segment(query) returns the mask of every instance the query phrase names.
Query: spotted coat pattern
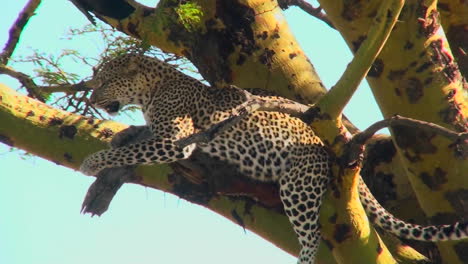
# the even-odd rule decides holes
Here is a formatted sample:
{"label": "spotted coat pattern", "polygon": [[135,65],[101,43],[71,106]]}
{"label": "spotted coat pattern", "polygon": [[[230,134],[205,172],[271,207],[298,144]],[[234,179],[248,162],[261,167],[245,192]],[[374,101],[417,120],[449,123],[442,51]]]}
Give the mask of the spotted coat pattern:
{"label": "spotted coat pattern", "polygon": [[[103,109],[111,114],[119,111],[123,105],[134,104],[141,106],[147,123],[154,136],[150,139],[123,147],[100,151],[89,156],[83,163],[80,169],[84,174],[95,175],[104,168],[138,164],[167,163],[188,158],[196,147],[213,157],[234,164],[245,175],[259,181],[275,181],[279,183],[281,199],[286,213],[297,235],[302,248],[298,261],[301,264],[312,264],[321,238],[318,223],[318,214],[322,197],[329,181],[329,159],[321,141],[307,125],[300,120],[285,113],[256,111],[206,144],[190,145],[182,149],[173,142],[177,140],[206,129],[228,117],[232,110],[246,100],[239,90],[231,88],[212,88],[178,71],[168,64],[147,56],[127,54],[119,57],[101,66],[94,78],[96,86],[90,100],[95,106]],[[384,228],[402,237],[430,241],[459,238],[467,235],[466,225],[424,227],[406,223],[390,215],[375,199],[362,181],[359,188],[362,203],[373,221]],[[260,95],[267,100],[288,100],[283,98],[265,94]]]}

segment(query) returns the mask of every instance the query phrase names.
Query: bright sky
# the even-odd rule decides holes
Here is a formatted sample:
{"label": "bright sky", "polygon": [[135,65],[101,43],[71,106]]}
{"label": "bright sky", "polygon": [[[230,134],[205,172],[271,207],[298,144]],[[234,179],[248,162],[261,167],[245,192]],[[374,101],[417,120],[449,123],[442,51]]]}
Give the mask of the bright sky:
{"label": "bright sky", "polygon": [[[168,263],[172,264],[193,263],[236,263],[295,263],[296,259],[254,234],[241,228],[215,213],[169,194],[135,185],[125,185],[114,198],[108,211],[100,218],[80,214],[81,203],[87,190],[94,179],[36,157],[23,157],[20,151],[11,151],[7,146],[0,144],[0,263],[17,264],[60,264],[107,263],[120,264]],[[84,53],[97,54],[100,42],[95,39],[83,39],[67,40],[62,37],[68,28],[80,28],[88,21],[68,0],[45,0],[35,16],[31,20],[23,34],[15,54],[31,54],[31,48],[57,53],[64,48],[78,49]],[[338,33],[295,8],[286,12],[286,17],[302,46],[310,58],[327,87],[332,87],[352,57]],[[362,129],[381,118],[367,86],[362,86],[346,110],[348,117]],[[9,28],[27,0],[3,1],[0,22],[0,48],[7,41]],[[15,88],[19,87],[18,83],[10,78],[0,75],[0,82]],[[31,73],[31,65],[25,65],[18,69]],[[80,72],[80,65],[69,65],[71,70]],[[129,119],[119,118],[125,122],[130,123]]]}

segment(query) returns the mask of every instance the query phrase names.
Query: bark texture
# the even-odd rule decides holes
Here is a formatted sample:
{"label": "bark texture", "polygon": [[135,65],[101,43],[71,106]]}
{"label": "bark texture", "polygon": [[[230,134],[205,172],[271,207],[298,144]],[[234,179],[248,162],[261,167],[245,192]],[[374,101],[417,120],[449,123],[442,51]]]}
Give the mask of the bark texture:
{"label": "bark texture", "polygon": [[[326,92],[312,65],[293,36],[276,1],[244,0],[220,0],[192,1],[200,11],[198,17],[188,17],[179,11],[181,1],[163,0],[154,8],[123,0],[73,0],[83,12],[91,14],[127,34],[138,38],[165,51],[185,56],[193,62],[205,79],[213,85],[222,86],[232,84],[245,88],[253,87],[267,89],[301,102],[314,103]],[[467,198],[467,182],[462,178],[468,169],[468,157],[451,142],[437,135],[396,126],[392,131],[393,138],[375,137],[367,151],[367,156],[363,168],[334,166],[335,180],[323,209],[321,218],[326,239],[320,248],[319,263],[362,263],[363,258],[369,263],[423,263],[428,260],[412,249],[387,236],[380,237],[369,224],[353,188],[359,173],[363,174],[385,207],[390,206],[403,219],[424,219],[425,215],[418,209],[419,205],[433,223],[450,223],[463,217],[458,212],[467,212],[463,205]],[[458,1],[423,1],[409,0],[387,44],[377,59],[368,75],[368,80],[385,118],[397,114],[436,123],[458,131],[467,131],[467,86],[462,77],[466,72],[466,42],[463,34],[467,26],[466,6]],[[297,254],[299,248],[289,223],[283,213],[274,185],[253,183],[222,164],[198,153],[188,161],[176,164],[138,167],[131,178],[132,182],[173,193],[188,200],[202,205],[259,234],[291,254]],[[77,168],[85,156],[105,147],[110,138],[127,126],[107,121],[91,120],[55,109],[16,93],[7,87],[0,85],[0,141],[27,151],[73,169]],[[356,51],[364,40],[380,5],[380,1],[356,1],[322,0],[321,4],[333,24],[343,36],[352,50]],[[321,112],[316,117],[324,122],[313,125],[324,134],[338,161],[344,144],[349,139],[346,128],[339,122],[330,123]],[[439,243],[442,263],[467,263],[466,243]],[[438,31],[441,23],[446,32],[448,40]],[[453,51],[453,56],[448,45],[449,40]]]}

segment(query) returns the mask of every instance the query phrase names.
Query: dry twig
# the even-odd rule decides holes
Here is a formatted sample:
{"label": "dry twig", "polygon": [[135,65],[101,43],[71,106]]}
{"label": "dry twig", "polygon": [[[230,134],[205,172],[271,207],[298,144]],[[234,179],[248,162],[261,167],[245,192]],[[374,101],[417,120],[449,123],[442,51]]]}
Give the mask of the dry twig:
{"label": "dry twig", "polygon": [[286,9],[290,7],[291,6],[297,6],[310,15],[317,18],[317,19],[321,20],[331,27],[331,28],[336,29],[332,23],[328,18],[326,14],[322,12],[322,8],[320,7],[315,8],[310,4],[307,2],[303,0],[279,0],[278,2],[279,4],[282,9]]}

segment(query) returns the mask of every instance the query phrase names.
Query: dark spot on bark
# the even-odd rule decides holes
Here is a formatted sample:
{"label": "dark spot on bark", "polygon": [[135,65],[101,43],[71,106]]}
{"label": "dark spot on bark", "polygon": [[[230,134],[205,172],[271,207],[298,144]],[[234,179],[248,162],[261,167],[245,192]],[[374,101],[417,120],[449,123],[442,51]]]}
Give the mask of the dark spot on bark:
{"label": "dark spot on bark", "polygon": [[60,127],[59,132],[59,138],[61,138],[65,137],[71,139],[73,139],[77,132],[77,128],[73,125],[64,125]]}
{"label": "dark spot on bark", "polygon": [[263,31],[262,33],[257,35],[257,37],[262,39],[265,40],[268,38],[268,32],[267,31]]}
{"label": "dark spot on bark", "polygon": [[376,251],[379,256],[383,251],[383,248],[381,246],[379,241],[377,241],[377,246]]}
{"label": "dark spot on bark", "polygon": [[71,154],[66,152],[63,154],[64,159],[68,162],[72,162],[73,160],[73,158]]}
{"label": "dark spot on bark", "polygon": [[452,100],[453,101],[449,101],[449,103],[448,107],[440,111],[439,114],[444,122],[450,125],[454,125],[458,130],[463,131],[467,130],[468,128],[468,122],[464,122],[461,120],[464,120],[463,114],[460,107],[457,103]]}
{"label": "dark spot on bark", "polygon": [[237,65],[241,65],[244,64],[245,60],[246,60],[246,56],[242,54],[239,54],[239,56],[236,62]]}
{"label": "dark spot on bark", "polygon": [[391,10],[387,10],[387,18],[389,18],[393,17],[393,12]]}
{"label": "dark spot on bark", "polygon": [[367,37],[368,36],[362,35],[360,36],[354,41],[352,41],[352,45],[354,53],[355,51],[356,53],[362,43]]}
{"label": "dark spot on bark", "polygon": [[468,159],[468,140],[462,141],[460,139],[449,145],[449,148],[454,152],[454,156],[459,159],[462,160]]}
{"label": "dark spot on bark", "polygon": [[127,28],[128,32],[129,32],[134,36],[138,38],[142,38],[141,37],[138,31],[138,23],[129,23],[127,26]]}
{"label": "dark spot on bark", "polygon": [[290,59],[292,59],[298,55],[295,53],[290,53],[289,56]]}
{"label": "dark spot on bark", "polygon": [[454,246],[454,249],[455,251],[462,263],[468,263],[468,251],[466,250],[468,247],[468,242],[462,241],[461,242],[457,242]]}
{"label": "dark spot on bark", "polygon": [[428,78],[424,80],[424,85],[430,85],[432,83],[433,79],[433,77],[428,77]]}
{"label": "dark spot on bark", "polygon": [[404,49],[407,50],[409,50],[413,48],[414,46],[415,45],[411,42],[410,41],[406,41],[405,46],[404,44]]}
{"label": "dark spot on bark", "polygon": [[28,117],[36,116],[35,115],[34,110],[33,112],[32,110],[30,111],[25,115]]}
{"label": "dark spot on bark", "polygon": [[[458,219],[457,220],[462,217],[466,220],[467,216],[462,214],[466,214],[467,211],[468,213],[468,190],[466,189],[461,188],[456,190],[451,191],[447,191],[444,196],[451,205],[453,207],[454,211],[458,213],[459,215]],[[450,223],[454,222],[452,221],[450,222],[445,222],[444,224]]]}
{"label": "dark spot on bark", "polygon": [[63,124],[63,120],[59,118],[55,117],[51,117],[53,118],[50,118],[48,125],[52,126],[56,125],[60,125]]}
{"label": "dark spot on bark", "polygon": [[146,17],[151,15],[152,14],[153,14],[154,9],[144,9],[143,12],[143,17]]}
{"label": "dark spot on bark", "polygon": [[362,5],[360,0],[350,0],[344,2],[343,10],[341,14],[342,17],[346,20],[351,21],[360,16],[362,11]]}
{"label": "dark spot on bark", "polygon": [[387,174],[382,172],[378,172],[370,177],[366,176],[365,180],[374,195],[378,201],[384,204],[388,201],[397,199],[396,186],[393,180],[394,178],[394,174]]}
{"label": "dark spot on bark", "polygon": [[113,136],[114,134],[114,133],[111,129],[107,128],[105,128],[99,132],[101,134],[99,135],[105,138],[109,138]]}
{"label": "dark spot on bark", "polygon": [[400,80],[405,74],[406,73],[406,69],[401,69],[403,70],[392,70],[388,73],[387,78],[392,81],[396,80]]}
{"label": "dark spot on bark", "polygon": [[[422,18],[420,19],[418,21],[421,27],[420,28],[420,33],[424,34],[425,37],[428,38],[432,36],[436,33],[440,26],[439,15],[438,11],[435,9],[431,10],[431,13],[426,17],[426,16],[427,7],[423,6],[421,8],[421,16]],[[425,17],[427,18],[423,19]]]}
{"label": "dark spot on bark", "polygon": [[265,48],[263,53],[259,56],[259,61],[263,64],[267,66],[269,68],[271,67],[272,59],[272,58],[275,54],[275,52],[276,51]]}
{"label": "dark spot on bark", "polygon": [[244,210],[244,215],[248,215],[252,216],[253,212],[252,213],[252,209],[255,204],[255,202],[251,200],[247,200],[245,203]]}
{"label": "dark spot on bark", "polygon": [[414,128],[405,126],[393,126],[392,129],[394,133],[396,142],[399,147],[403,150],[411,150],[411,152],[416,154],[416,155],[424,153],[434,153],[438,150],[432,143],[432,139],[437,135],[432,132],[428,132],[421,129]]}
{"label": "dark spot on bark", "polygon": [[42,115],[39,117],[40,122],[41,121],[45,121],[46,119],[46,117]]}
{"label": "dark spot on bark", "polygon": [[377,58],[372,65],[367,75],[368,77],[372,77],[377,78],[381,75],[384,69],[384,63],[382,59]]}
{"label": "dark spot on bark", "polygon": [[173,187],[174,194],[182,198],[193,202],[199,204],[203,205],[208,203],[212,197],[212,193],[209,189],[207,184],[195,184],[190,181],[185,177],[181,175],[174,173],[167,177],[169,181]]}
{"label": "dark spot on bark", "polygon": [[411,68],[416,66],[418,64],[416,63],[418,62],[414,61],[410,63],[409,66]]}
{"label": "dark spot on bark", "polygon": [[[211,27],[206,23],[207,32],[200,35],[201,40],[192,41],[186,45],[192,47],[192,53],[198,56],[189,55],[188,57],[197,68],[205,79],[212,84],[221,81],[228,83],[232,83],[232,75],[228,58],[238,49],[240,54],[246,57],[252,56],[253,53],[259,49],[256,43],[256,38],[251,25],[255,20],[255,13],[253,9],[234,0],[227,0],[223,1],[216,1],[215,17],[221,21],[225,26],[225,28]],[[191,37],[183,37],[187,40]]]}
{"label": "dark spot on bark", "polygon": [[238,224],[245,229],[245,224],[242,218],[237,212],[234,208],[232,211],[231,209],[231,214],[233,218],[237,223]]}
{"label": "dark spot on bark", "polygon": [[272,40],[273,39],[279,39],[280,37],[279,33],[276,31],[271,35]]}
{"label": "dark spot on bark", "polygon": [[428,69],[432,64],[431,62],[426,62],[423,64],[415,70],[418,73],[420,73]]}
{"label": "dark spot on bark", "polygon": [[441,189],[442,185],[448,182],[447,175],[447,173],[440,168],[438,166],[434,171],[433,175],[430,174],[426,172],[421,172],[420,177],[422,181],[426,186],[432,190],[436,191]]}
{"label": "dark spot on bark", "polygon": [[335,227],[333,236],[336,242],[341,243],[350,237],[350,229],[349,225],[345,224],[337,224]]}
{"label": "dark spot on bark", "polygon": [[308,124],[312,123],[315,120],[331,120],[330,116],[326,113],[321,113],[321,112],[320,108],[316,107],[311,107],[300,117],[302,121]]}
{"label": "dark spot on bark", "polygon": [[418,102],[424,94],[423,90],[423,86],[420,80],[416,78],[413,77],[403,81],[401,83],[402,88],[405,90],[407,97],[408,101],[413,104]]}
{"label": "dark spot on bark", "polygon": [[332,251],[334,247],[333,245],[329,240],[322,238],[322,240],[325,244],[330,250],[331,251]]}
{"label": "dark spot on bark", "polygon": [[14,142],[13,141],[10,137],[0,134],[0,142],[9,146],[12,147],[14,146]]}
{"label": "dark spot on bark", "polygon": [[429,46],[432,50],[432,54],[431,58],[433,62],[437,65],[442,67],[444,75],[449,82],[455,82],[459,80],[461,76],[456,63],[454,63],[453,59],[449,52],[444,49],[442,39],[439,39],[432,42]]}
{"label": "dark spot on bark", "polygon": [[397,88],[394,89],[395,93],[397,96],[401,96],[402,94],[401,90],[397,87]]}
{"label": "dark spot on bark", "polygon": [[450,90],[447,94],[446,98],[449,100],[453,99],[453,98],[455,95],[457,91],[455,89],[451,89],[453,90]]}
{"label": "dark spot on bark", "polygon": [[107,16],[118,20],[122,20],[127,17],[131,15],[135,10],[135,8],[124,0],[115,0],[92,1],[88,0],[86,1],[79,1],[80,6],[84,9],[91,12],[95,11],[101,15]]}
{"label": "dark spot on bark", "polygon": [[396,149],[394,144],[393,146],[393,141],[390,139],[386,139],[384,140],[380,140],[375,142],[374,144],[366,146],[366,154],[365,161],[376,166],[381,163],[389,163],[392,161],[396,154]]}
{"label": "dark spot on bark", "polygon": [[290,84],[288,84],[287,87],[288,90],[293,91],[294,91],[294,86]]}
{"label": "dark spot on bark", "polygon": [[329,222],[334,224],[335,223],[336,223],[338,216],[336,213],[334,214],[331,216],[330,216],[328,220]]}
{"label": "dark spot on bark", "polygon": [[92,125],[94,122],[95,121],[94,118],[90,118],[87,120],[87,124]]}

